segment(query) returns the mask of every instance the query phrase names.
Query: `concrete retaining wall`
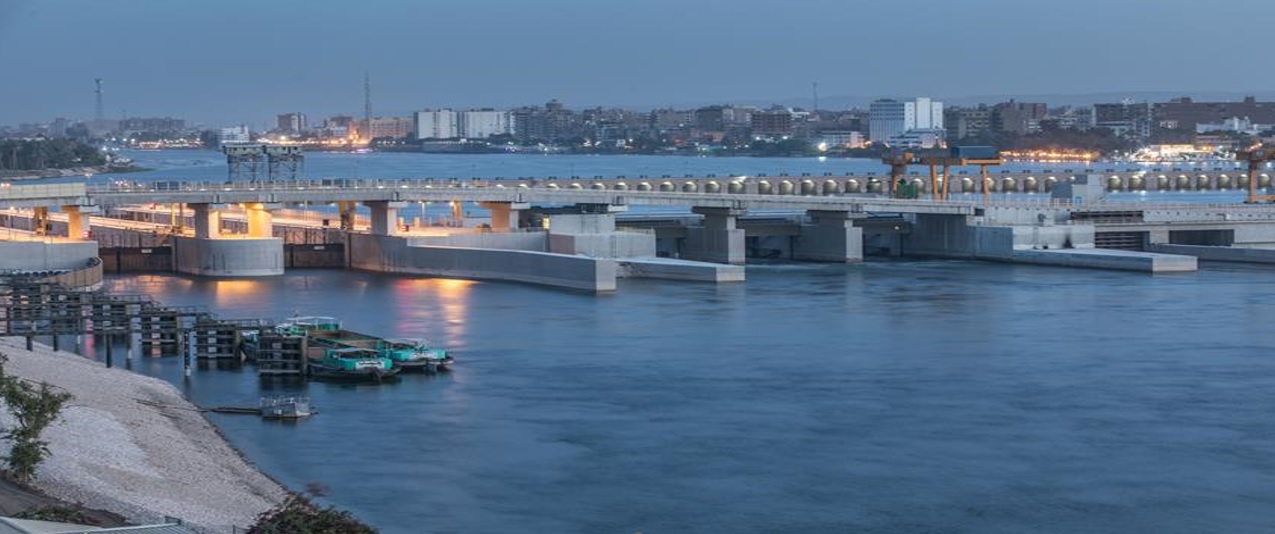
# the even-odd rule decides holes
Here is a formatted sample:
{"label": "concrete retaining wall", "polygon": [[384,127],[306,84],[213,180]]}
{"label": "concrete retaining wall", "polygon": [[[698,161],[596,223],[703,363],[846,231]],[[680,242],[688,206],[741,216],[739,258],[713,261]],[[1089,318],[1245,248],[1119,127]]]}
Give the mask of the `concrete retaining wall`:
{"label": "concrete retaining wall", "polygon": [[551,234],[548,238],[550,252],[561,254],[578,254],[600,258],[656,257],[657,253],[655,234],[620,232],[605,234]]}
{"label": "concrete retaining wall", "polygon": [[28,241],[0,241],[0,270],[60,270],[64,269],[77,270],[87,268],[98,256],[98,246],[96,242],[90,241],[58,242]]}
{"label": "concrete retaining wall", "polygon": [[379,272],[406,273],[433,276],[512,281],[537,284],[595,292],[615,291],[616,287],[617,266],[614,260],[583,257],[530,251],[431,246],[412,246],[406,238],[365,234],[349,234],[350,263],[352,268]]}
{"label": "concrete retaining wall", "polygon": [[174,268],[177,272],[204,276],[225,277],[252,277],[281,275],[284,271],[284,255],[283,240],[278,238],[230,239],[204,239],[189,237],[173,236],[173,246]]}
{"label": "concrete retaining wall", "polygon": [[1198,269],[1196,258],[1190,256],[1101,249],[1072,249],[1068,250],[1016,250],[1011,257],[1012,262],[1061,266],[1136,271],[1157,273],[1174,272],[1192,272]]}
{"label": "concrete retaining wall", "polygon": [[793,260],[837,262],[858,262],[863,260],[863,228],[852,227],[852,221],[846,220],[843,225],[825,224],[805,225],[801,226],[799,235],[796,239],[792,253]]}
{"label": "concrete retaining wall", "polygon": [[1147,251],[1151,252],[1192,256],[1201,260],[1234,262],[1275,264],[1275,250],[1269,249],[1259,249],[1236,247],[1203,246],[1191,245],[1153,244],[1147,246]]}
{"label": "concrete retaining wall", "polygon": [[517,232],[499,233],[490,232],[486,233],[471,233],[436,236],[411,237],[405,236],[412,246],[441,246],[536,251],[541,252],[549,251],[546,234],[542,232]]}
{"label": "concrete retaining wall", "polygon": [[645,278],[722,283],[727,282],[744,282],[746,269],[742,266],[659,258],[631,258],[618,260],[619,276],[629,278]]}

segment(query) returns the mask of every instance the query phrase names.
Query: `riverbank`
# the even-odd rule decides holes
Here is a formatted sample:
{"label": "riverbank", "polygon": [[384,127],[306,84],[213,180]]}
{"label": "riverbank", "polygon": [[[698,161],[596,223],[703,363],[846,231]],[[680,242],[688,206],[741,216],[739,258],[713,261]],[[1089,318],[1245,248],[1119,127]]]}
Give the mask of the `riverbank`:
{"label": "riverbank", "polygon": [[73,354],[57,352],[38,344],[35,351],[26,351],[23,339],[0,339],[0,351],[9,358],[5,368],[12,374],[29,380],[47,382],[74,394],[60,421],[44,432],[52,455],[40,466],[35,486],[52,497],[121,514],[134,523],[160,523],[166,516],[180,518],[191,526],[210,533],[232,532],[234,527],[249,527],[257,515],[283,500],[286,490],[247,462],[176,388],[164,381],[117,368],[111,369]]}
{"label": "riverbank", "polygon": [[144,172],[152,169],[132,165],[125,167],[102,165],[103,166],[78,167],[59,169],[26,170],[16,171],[0,171],[0,180],[30,180],[46,178],[89,176],[98,174]]}

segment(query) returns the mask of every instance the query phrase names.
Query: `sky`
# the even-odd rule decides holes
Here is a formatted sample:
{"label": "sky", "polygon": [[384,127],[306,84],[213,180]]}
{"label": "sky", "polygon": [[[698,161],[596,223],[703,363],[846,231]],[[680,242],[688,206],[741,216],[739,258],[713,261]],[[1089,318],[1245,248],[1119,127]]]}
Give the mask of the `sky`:
{"label": "sky", "polygon": [[268,124],[276,114],[300,110],[316,121],[336,113],[363,115],[363,73],[370,74],[375,115],[405,114],[424,108],[516,107],[557,99],[574,109],[599,105],[643,109],[729,103],[810,105],[816,82],[822,108],[842,107],[876,97],[930,96],[951,101],[986,96],[1070,95],[1159,93],[1275,93],[1275,69],[1258,67],[1264,50],[1258,39],[1275,16],[1275,1],[1235,0],[1217,4],[1180,0],[912,0],[908,2],[833,0],[0,0],[0,124],[94,117],[94,78],[102,78],[107,118],[172,116],[211,126]]}

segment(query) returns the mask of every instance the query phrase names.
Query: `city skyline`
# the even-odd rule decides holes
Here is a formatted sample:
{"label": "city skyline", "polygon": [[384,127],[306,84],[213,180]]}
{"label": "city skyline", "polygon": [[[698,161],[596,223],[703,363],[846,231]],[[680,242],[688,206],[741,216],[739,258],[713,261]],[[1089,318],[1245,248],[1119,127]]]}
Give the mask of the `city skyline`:
{"label": "city skyline", "polygon": [[[1234,39],[1208,39],[1183,1],[1107,4],[1093,0],[1050,6],[1025,6],[1000,0],[947,3],[924,0],[905,9],[820,0],[799,1],[780,11],[758,3],[707,0],[686,5],[660,0],[637,6],[611,6],[564,0],[537,3],[493,2],[478,6],[450,2],[423,4],[392,2],[358,10],[333,2],[177,4],[150,0],[122,3],[17,0],[0,7],[0,56],[13,72],[31,72],[0,86],[0,100],[19,104],[0,107],[0,125],[49,120],[58,116],[87,120],[94,114],[93,79],[103,78],[106,117],[180,116],[211,125],[259,123],[290,109],[318,116],[361,111],[364,71],[370,72],[376,115],[401,114],[424,108],[508,108],[558,99],[575,108],[599,106],[634,108],[681,107],[717,103],[810,105],[812,83],[818,83],[822,108],[862,105],[872,98],[928,95],[958,105],[965,100],[1096,94],[1212,95],[1269,94],[1260,88],[1275,86],[1275,74],[1257,71],[1235,76],[1243,64]],[[1275,5],[1244,0],[1246,16],[1275,15]]]}

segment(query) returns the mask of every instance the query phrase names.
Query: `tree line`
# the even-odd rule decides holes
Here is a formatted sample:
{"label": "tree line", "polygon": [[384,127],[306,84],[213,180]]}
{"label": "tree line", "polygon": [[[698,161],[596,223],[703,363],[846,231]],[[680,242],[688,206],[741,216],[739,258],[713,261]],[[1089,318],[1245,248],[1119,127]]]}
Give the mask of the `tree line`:
{"label": "tree line", "polygon": [[30,170],[59,169],[103,165],[107,163],[106,156],[94,146],[70,139],[38,139],[0,139],[0,170]]}

